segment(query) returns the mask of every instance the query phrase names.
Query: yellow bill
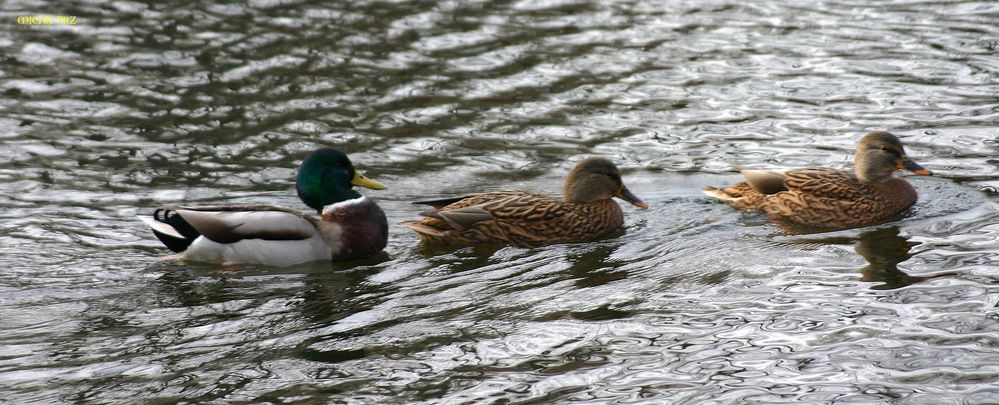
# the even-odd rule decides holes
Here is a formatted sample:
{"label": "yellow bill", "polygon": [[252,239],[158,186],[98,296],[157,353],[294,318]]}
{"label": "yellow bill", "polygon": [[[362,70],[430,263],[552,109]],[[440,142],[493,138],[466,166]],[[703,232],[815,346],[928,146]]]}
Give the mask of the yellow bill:
{"label": "yellow bill", "polygon": [[383,190],[387,188],[384,184],[374,180],[366,177],[358,171],[355,171],[355,174],[351,182],[354,186],[362,187],[370,189],[379,190]]}

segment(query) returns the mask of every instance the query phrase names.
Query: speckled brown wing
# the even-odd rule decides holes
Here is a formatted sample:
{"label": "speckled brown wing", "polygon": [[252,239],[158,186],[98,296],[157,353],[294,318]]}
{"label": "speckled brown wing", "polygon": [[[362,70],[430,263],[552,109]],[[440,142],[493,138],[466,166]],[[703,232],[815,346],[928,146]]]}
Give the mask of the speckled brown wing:
{"label": "speckled brown wing", "polygon": [[762,211],[785,220],[822,228],[843,228],[873,224],[884,218],[900,212],[915,203],[915,192],[905,180],[896,178],[877,183],[863,183],[850,172],[824,168],[793,170],[785,173],[787,177],[785,181],[788,191],[776,193],[765,197],[759,207]]}
{"label": "speckled brown wing", "polygon": [[758,208],[773,216],[799,223],[828,228],[832,222],[840,222],[861,194],[857,188],[862,186],[850,173],[832,169],[818,168],[786,171],[784,183],[788,190],[766,196]]}
{"label": "speckled brown wing", "polygon": [[788,191],[803,193],[818,197],[826,197],[839,200],[853,200],[865,197],[865,187],[856,177],[853,173],[841,170],[825,168],[810,168],[804,169],[792,170],[785,172],[784,184]]}
{"label": "speckled brown wing", "polygon": [[[618,204],[610,200],[602,200],[586,203],[565,203],[542,194],[522,191],[504,191],[476,195],[457,201],[438,210],[424,213],[427,217],[419,221],[412,221],[403,223],[418,232],[423,239],[440,243],[470,243],[503,242],[522,247],[532,247],[550,244],[588,241],[620,227],[623,222],[623,214]],[[463,215],[452,216],[455,212]]]}
{"label": "speckled brown wing", "polygon": [[[509,198],[526,198],[551,199],[543,194],[533,192],[516,190],[501,191],[471,195],[461,198],[447,204],[437,209],[441,210],[449,210],[492,202]],[[434,205],[426,202],[417,202],[414,204],[421,204]],[[448,199],[444,199],[439,201],[448,201]]]}

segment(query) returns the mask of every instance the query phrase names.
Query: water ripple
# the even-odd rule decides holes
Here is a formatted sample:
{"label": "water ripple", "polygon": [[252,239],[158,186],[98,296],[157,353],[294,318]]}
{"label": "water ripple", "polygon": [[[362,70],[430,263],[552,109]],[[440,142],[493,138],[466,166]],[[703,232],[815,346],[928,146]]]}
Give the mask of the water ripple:
{"label": "water ripple", "polygon": [[[15,26],[0,42],[0,262],[7,271],[0,273],[0,387],[11,402],[128,402],[140,397],[163,402],[308,402],[316,397],[346,403],[873,403],[996,403],[998,314],[994,275],[999,256],[999,194],[996,5],[972,1],[829,1],[790,5],[779,2],[688,1],[348,2],[337,4],[259,0],[241,4],[11,2],[4,17],[58,12],[77,16],[79,25]],[[514,187],[558,194],[566,172],[586,154],[603,155],[619,163],[629,188],[651,205],[645,212],[625,206],[625,229],[594,243],[528,249],[494,246],[447,248],[419,246],[415,234],[392,226],[388,251],[367,261],[276,269],[251,266],[224,268],[156,260],[166,253],[133,216],[165,203],[271,203],[298,207],[292,176],[300,157],[317,146],[339,146],[369,175],[390,185],[390,191],[366,193],[378,199],[393,224],[416,215],[409,201]],[[701,187],[737,181],[734,167],[850,166],[855,141],[872,128],[900,134],[910,155],[938,175],[912,179],[921,200],[901,218],[876,227],[805,235],[786,235],[760,215],[732,210],[701,195]]]}

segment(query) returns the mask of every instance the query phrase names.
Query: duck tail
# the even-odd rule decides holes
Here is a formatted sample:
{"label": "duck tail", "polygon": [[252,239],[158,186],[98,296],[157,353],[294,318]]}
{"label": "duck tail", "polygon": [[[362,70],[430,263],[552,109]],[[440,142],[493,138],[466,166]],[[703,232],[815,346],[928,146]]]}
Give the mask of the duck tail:
{"label": "duck tail", "polygon": [[428,236],[435,237],[445,237],[444,231],[422,224],[418,221],[404,221],[399,223],[410,228],[422,237]]}
{"label": "duck tail", "polygon": [[722,189],[710,186],[706,186],[703,190],[704,194],[710,196],[727,203],[730,203],[739,199],[740,198],[727,193]]}
{"label": "duck tail", "polygon": [[178,253],[185,251],[196,238],[201,236],[178,212],[168,209],[161,208],[154,211],[153,216],[139,216],[138,218],[150,227],[158,239],[167,247],[172,251]]}

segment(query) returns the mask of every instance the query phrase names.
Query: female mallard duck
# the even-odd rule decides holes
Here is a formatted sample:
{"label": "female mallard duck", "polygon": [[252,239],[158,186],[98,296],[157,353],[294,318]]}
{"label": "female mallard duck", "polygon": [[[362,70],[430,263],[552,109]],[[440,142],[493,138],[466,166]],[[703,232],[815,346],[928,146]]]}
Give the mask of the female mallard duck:
{"label": "female mallard duck", "polygon": [[572,243],[590,241],[618,228],[624,223],[621,207],[610,198],[617,197],[641,208],[647,208],[646,204],[628,190],[622,182],[618,168],[611,162],[602,158],[587,158],[576,165],[570,173],[564,185],[562,201],[541,194],[524,191],[502,191],[441,200],[418,202],[435,208],[419,214],[426,217],[418,221],[407,221],[402,223],[417,232],[423,240],[447,244],[456,243],[463,244],[493,242],[504,242],[521,247],[533,247],[558,243]]}
{"label": "female mallard duck", "polygon": [[299,198],[321,216],[317,219],[305,213],[277,206],[261,205],[204,206],[200,207],[174,206],[158,208],[152,217],[140,217],[164,244],[181,258],[196,261],[216,263],[251,263],[275,266],[287,266],[318,260],[348,260],[370,257],[384,248],[387,242],[387,221],[384,213],[376,203],[352,189],[353,185],[377,190],[386,189],[383,184],[365,177],[355,169],[346,155],[335,149],[323,148],[310,153],[301,164],[297,176],[296,187]]}
{"label": "female mallard duck", "polygon": [[863,137],[857,147],[854,172],[823,168],[796,169],[782,172],[765,170],[741,170],[746,181],[726,188],[705,187],[705,193],[738,208],[757,209],[777,218],[819,228],[839,229],[870,225],[890,216],[901,212],[915,203],[917,199],[916,190],[905,180],[892,175],[896,169],[905,169],[919,175],[931,175],[930,171],[925,169],[908,158],[899,139],[888,132],[877,131],[869,133]]}

